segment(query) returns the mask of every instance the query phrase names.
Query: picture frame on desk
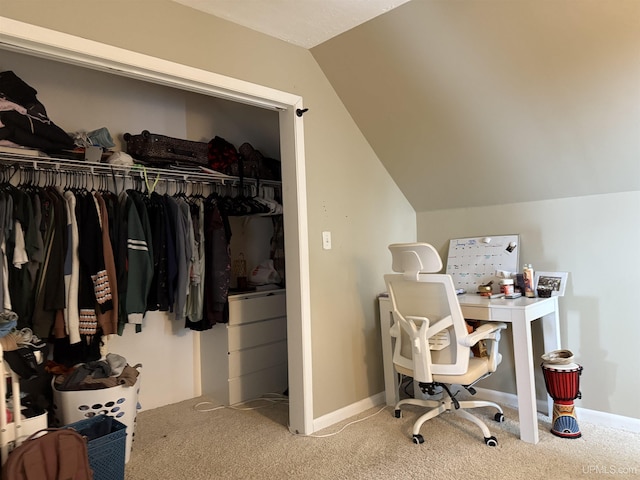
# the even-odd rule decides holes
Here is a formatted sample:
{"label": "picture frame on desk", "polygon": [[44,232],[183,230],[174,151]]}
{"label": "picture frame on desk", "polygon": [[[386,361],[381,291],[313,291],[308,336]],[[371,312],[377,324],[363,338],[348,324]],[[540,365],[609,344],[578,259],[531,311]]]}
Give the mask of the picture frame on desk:
{"label": "picture frame on desk", "polygon": [[535,274],[535,290],[540,286],[546,286],[551,288],[551,296],[564,296],[568,277],[568,272],[546,272],[536,271]]}

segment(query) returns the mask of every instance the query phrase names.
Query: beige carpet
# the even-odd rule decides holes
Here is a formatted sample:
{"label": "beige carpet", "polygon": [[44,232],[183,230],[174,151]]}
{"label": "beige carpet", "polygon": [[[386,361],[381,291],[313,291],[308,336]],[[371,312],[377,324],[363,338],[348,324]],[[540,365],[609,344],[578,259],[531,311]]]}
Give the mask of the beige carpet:
{"label": "beige carpet", "polygon": [[[539,420],[541,438],[539,444],[531,445],[518,440],[517,411],[505,408],[506,422],[499,424],[493,421],[490,410],[476,409],[500,443],[497,447],[486,447],[479,427],[452,414],[441,416],[426,423],[421,430],[426,442],[419,446],[411,442],[411,426],[419,411],[417,407],[407,407],[401,419],[394,418],[392,407],[387,407],[371,418],[352,424],[337,434],[323,438],[296,436],[287,429],[288,405],[258,401],[246,406],[267,406],[252,410],[221,409],[208,412],[195,411],[194,406],[209,399],[202,397],[138,414],[135,438],[130,460],[126,467],[126,480],[277,479],[460,479],[560,479],[640,478],[640,435],[590,424],[579,420],[582,437],[578,439],[562,439],[549,433],[550,418],[540,415]],[[377,407],[315,434],[322,435],[338,432],[344,425],[377,412],[383,407]],[[204,404],[199,409],[210,408],[212,404]]]}

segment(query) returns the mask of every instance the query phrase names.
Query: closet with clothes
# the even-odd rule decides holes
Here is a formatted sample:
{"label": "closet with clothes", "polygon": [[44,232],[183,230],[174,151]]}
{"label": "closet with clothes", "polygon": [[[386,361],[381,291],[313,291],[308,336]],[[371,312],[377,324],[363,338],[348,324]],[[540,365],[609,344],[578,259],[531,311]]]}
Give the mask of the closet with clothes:
{"label": "closet with clothes", "polygon": [[[149,311],[173,312],[177,320],[194,330],[207,330],[217,323],[228,323],[227,296],[231,293],[244,293],[257,289],[252,275],[230,291],[232,277],[230,244],[235,229],[238,244],[254,250],[259,246],[271,264],[284,265],[277,253],[282,251],[282,208],[278,200],[279,188],[257,184],[248,187],[240,182],[217,183],[210,178],[183,173],[185,179],[155,181],[152,191],[140,177],[127,178],[107,167],[102,174],[95,171],[100,165],[91,166],[94,174],[86,175],[87,164],[33,161],[0,153],[0,218],[4,227],[0,232],[3,259],[0,298],[5,308],[18,314],[18,328],[30,327],[40,338],[47,338],[52,331],[71,338],[71,344],[88,343],[98,328],[105,334],[121,333],[127,323],[141,326],[142,316]],[[245,237],[247,226],[255,216],[267,218],[271,227],[269,240]],[[285,271],[280,274],[272,267],[279,287]],[[249,235],[263,232],[253,228]],[[177,174],[162,172],[165,177]]]}
{"label": "closet with clothes", "polygon": [[[283,266],[282,207],[279,201],[279,185],[216,178],[209,175],[190,172],[168,172],[144,168],[135,173],[114,170],[114,166],[73,162],[32,160],[6,154],[0,157],[0,206],[2,257],[2,300],[4,308],[17,314],[17,330],[28,328],[40,338],[53,340],[53,362],[69,366],[99,360],[102,335],[122,334],[127,324],[142,332],[144,316],[149,312],[170,312],[181,327],[197,331],[210,330],[215,324],[230,324],[229,296],[235,303],[255,291],[282,290],[285,270],[276,271]],[[270,282],[251,273],[260,270],[257,258],[267,260],[275,280]],[[232,254],[241,262],[258,265],[247,277],[246,266],[240,271],[232,269]],[[149,182],[148,177],[158,175],[156,181]]]}
{"label": "closet with clothes", "polygon": [[[246,356],[244,352],[251,349],[254,376],[238,380],[253,384],[251,392],[235,397],[225,394],[221,401],[234,403],[250,395],[273,391],[284,392],[287,387],[286,319],[282,195],[281,182],[221,177],[204,172],[122,166],[51,158],[20,158],[7,152],[0,157],[1,173],[0,219],[10,243],[5,251],[6,281],[2,286],[4,306],[17,309],[20,326],[32,329],[39,338],[53,339],[52,358],[69,363],[99,358],[107,336],[107,349],[122,354],[133,363],[145,362],[141,406],[149,408],[214,391],[206,386],[246,375],[217,363],[217,356]],[[16,71],[36,85],[56,123],[70,131],[119,122],[112,130],[116,150],[125,148],[121,132],[148,129],[203,141],[222,131],[227,139],[249,140],[275,157],[279,154],[277,113],[189,93],[17,54],[0,51],[0,67]],[[277,380],[256,389],[260,369],[277,369]],[[253,343],[234,344],[234,320],[248,328],[240,337],[254,336]],[[15,239],[16,220],[20,225],[27,261],[21,265],[22,238]],[[80,77],[73,93],[61,86],[64,79]],[[32,81],[44,70],[50,73],[42,82]],[[2,216],[11,207],[20,217]],[[165,379],[170,378],[174,391],[169,393]],[[162,130],[163,123],[170,123],[175,130]],[[82,302],[91,292],[95,301]],[[83,107],[78,108],[75,96],[81,98]],[[199,358],[195,372],[191,359]],[[69,253],[77,247],[77,259]]]}

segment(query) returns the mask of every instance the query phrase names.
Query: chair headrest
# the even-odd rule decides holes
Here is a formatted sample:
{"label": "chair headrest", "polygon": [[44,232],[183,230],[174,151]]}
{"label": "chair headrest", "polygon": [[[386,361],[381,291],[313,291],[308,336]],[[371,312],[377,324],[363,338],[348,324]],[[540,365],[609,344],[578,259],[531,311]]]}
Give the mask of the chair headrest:
{"label": "chair headrest", "polygon": [[388,247],[392,255],[392,268],[394,272],[404,273],[408,277],[416,277],[420,273],[438,273],[443,267],[442,261],[437,251],[431,244],[425,243],[403,243],[401,244],[392,244]]}

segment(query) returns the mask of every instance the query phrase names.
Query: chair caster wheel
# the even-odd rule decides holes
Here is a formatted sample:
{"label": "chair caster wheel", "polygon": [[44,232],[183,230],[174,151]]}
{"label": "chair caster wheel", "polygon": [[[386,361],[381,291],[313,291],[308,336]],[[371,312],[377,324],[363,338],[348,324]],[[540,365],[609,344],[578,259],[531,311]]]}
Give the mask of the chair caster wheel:
{"label": "chair caster wheel", "polygon": [[495,413],[494,420],[499,423],[503,423],[505,421],[505,417],[503,413],[501,412]]}
{"label": "chair caster wheel", "polygon": [[484,440],[486,445],[489,446],[494,447],[498,445],[498,442],[495,436],[490,436],[492,437],[485,437]]}
{"label": "chair caster wheel", "polygon": [[395,418],[401,418],[401,411],[400,409],[396,409],[395,412]]}
{"label": "chair caster wheel", "polygon": [[424,443],[424,439],[422,435],[420,434],[416,434],[414,435],[413,436],[413,443],[417,444],[421,444]]}

